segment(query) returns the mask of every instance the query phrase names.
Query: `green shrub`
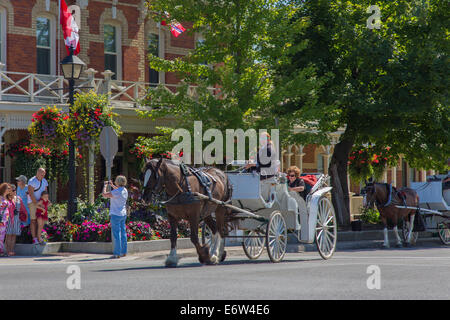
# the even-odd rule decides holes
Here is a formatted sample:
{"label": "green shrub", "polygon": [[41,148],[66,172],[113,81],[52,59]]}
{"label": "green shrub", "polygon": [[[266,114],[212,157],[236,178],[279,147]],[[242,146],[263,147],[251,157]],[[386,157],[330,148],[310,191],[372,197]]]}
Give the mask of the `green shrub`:
{"label": "green shrub", "polygon": [[360,218],[363,222],[371,224],[377,224],[381,222],[380,215],[378,210],[374,208],[362,208],[360,211],[361,215]]}
{"label": "green shrub", "polygon": [[67,215],[67,203],[65,202],[63,203],[52,203],[48,210],[48,215],[49,221],[61,221],[66,219]]}

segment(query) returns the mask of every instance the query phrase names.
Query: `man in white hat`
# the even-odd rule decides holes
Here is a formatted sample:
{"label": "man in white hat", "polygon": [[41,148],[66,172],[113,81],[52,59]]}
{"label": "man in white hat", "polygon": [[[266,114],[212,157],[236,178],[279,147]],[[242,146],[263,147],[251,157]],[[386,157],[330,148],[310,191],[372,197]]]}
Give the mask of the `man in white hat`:
{"label": "man in white hat", "polygon": [[28,207],[27,194],[28,189],[27,182],[28,181],[26,176],[22,175],[20,175],[20,176],[16,178],[17,184],[17,196],[18,196],[22,199],[23,205],[24,205],[26,209],[28,214],[28,218],[26,222],[23,222],[23,225],[26,226],[30,225],[30,212]]}

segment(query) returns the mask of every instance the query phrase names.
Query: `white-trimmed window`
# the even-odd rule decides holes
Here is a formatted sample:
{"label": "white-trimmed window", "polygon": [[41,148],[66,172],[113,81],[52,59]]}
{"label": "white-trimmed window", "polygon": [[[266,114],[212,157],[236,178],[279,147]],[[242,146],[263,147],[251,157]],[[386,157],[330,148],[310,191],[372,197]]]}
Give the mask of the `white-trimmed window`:
{"label": "white-trimmed window", "polygon": [[37,74],[53,74],[54,72],[53,46],[54,40],[53,42],[54,35],[52,21],[49,17],[41,16],[36,19],[36,35],[37,57]]}
{"label": "white-trimmed window", "polygon": [[116,25],[110,24],[105,24],[104,27],[104,69],[114,72],[112,79],[121,79],[122,72],[121,71],[121,40],[120,27]]}
{"label": "white-trimmed window", "polygon": [[[155,33],[149,33],[148,38],[147,49],[147,53],[153,55],[157,57],[160,57],[160,47],[159,43],[160,43],[159,35]],[[152,84],[150,85],[159,84],[159,72],[155,70],[150,67],[149,70],[149,82]]]}
{"label": "white-trimmed window", "polygon": [[6,21],[7,17],[5,8],[0,7],[0,62],[6,64],[6,58],[7,54],[6,47],[6,34],[7,36],[6,29],[7,23]]}

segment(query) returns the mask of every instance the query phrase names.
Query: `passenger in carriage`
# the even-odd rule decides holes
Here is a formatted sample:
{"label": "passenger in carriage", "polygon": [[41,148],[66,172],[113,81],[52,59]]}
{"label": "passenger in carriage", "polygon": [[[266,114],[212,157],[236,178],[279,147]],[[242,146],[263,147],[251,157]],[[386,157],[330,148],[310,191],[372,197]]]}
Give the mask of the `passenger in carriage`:
{"label": "passenger in carriage", "polygon": [[290,191],[294,191],[298,192],[301,197],[306,200],[306,195],[307,195],[309,191],[307,188],[307,186],[304,181],[300,176],[301,173],[299,168],[295,166],[290,166],[287,171],[288,181],[288,190]]}

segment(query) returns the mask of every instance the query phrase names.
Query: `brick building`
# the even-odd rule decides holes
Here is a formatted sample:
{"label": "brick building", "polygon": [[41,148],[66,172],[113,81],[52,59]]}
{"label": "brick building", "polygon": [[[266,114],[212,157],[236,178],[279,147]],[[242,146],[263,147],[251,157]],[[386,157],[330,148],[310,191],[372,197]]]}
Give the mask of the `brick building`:
{"label": "brick building", "polygon": [[[124,133],[120,138],[118,155],[114,162],[113,175],[121,173],[131,177],[137,174],[133,169],[134,158],[129,155],[128,150],[138,135],[150,135],[155,133],[155,124],[137,117],[135,110],[139,107],[138,99],[142,97],[148,87],[162,82],[170,89],[177,85],[177,79],[173,73],[159,73],[149,68],[146,59],[146,54],[150,52],[166,59],[173,59],[187,54],[200,39],[199,35],[189,35],[185,32],[177,38],[173,37],[167,27],[162,27],[147,17],[143,0],[66,0],[67,5],[76,5],[81,9],[75,12],[79,19],[81,50],[79,56],[87,65],[84,76],[77,84],[81,86],[88,84],[100,92],[110,92],[110,102],[119,116],[118,120]],[[14,171],[14,165],[9,157],[5,155],[5,146],[27,137],[26,130],[30,123],[32,114],[45,105],[58,105],[66,109],[67,93],[56,89],[64,86],[64,80],[59,70],[59,62],[67,55],[58,21],[58,0],[0,0],[0,141],[1,145],[0,164],[0,180],[11,181],[20,173]],[[308,146],[291,146],[282,152],[282,168],[286,169],[289,165],[296,165],[306,172],[327,172],[334,145],[326,146],[306,145]],[[427,172],[409,168],[407,162],[401,161],[398,167],[387,170],[385,180],[399,186],[408,185],[412,181],[423,181]],[[104,164],[99,155],[97,162],[97,176],[101,182],[104,175]],[[61,188],[57,198],[66,199],[66,188]],[[358,193],[359,185],[352,184],[352,191]],[[340,133],[336,132],[336,140]]]}

